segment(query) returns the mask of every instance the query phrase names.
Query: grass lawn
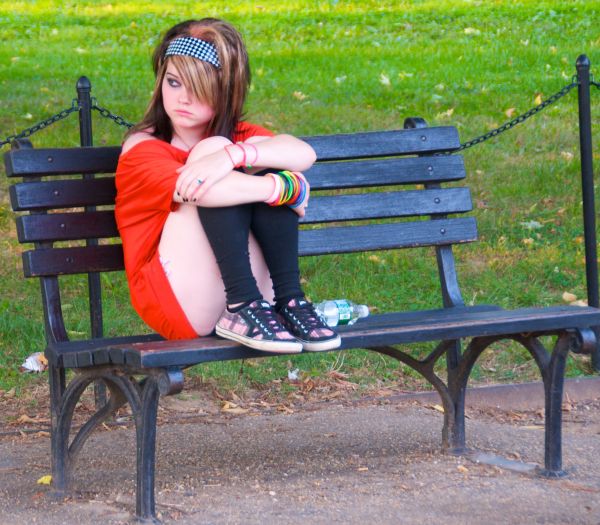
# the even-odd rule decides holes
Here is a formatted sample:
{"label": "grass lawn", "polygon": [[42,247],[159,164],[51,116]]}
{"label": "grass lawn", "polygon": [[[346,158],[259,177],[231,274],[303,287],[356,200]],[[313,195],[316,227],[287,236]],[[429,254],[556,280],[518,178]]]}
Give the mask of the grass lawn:
{"label": "grass lawn", "polygon": [[[81,74],[90,77],[98,104],[134,123],[142,115],[153,85],[149,58],[162,30],[183,19],[206,16],[222,17],[238,26],[246,38],[253,70],[253,85],[248,104],[248,120],[297,135],[399,128],[407,116],[422,116],[431,125],[457,125],[464,141],[480,135],[532,107],[571,82],[578,54],[586,53],[600,79],[600,0],[535,1],[531,0],[372,0],[350,1],[266,0],[262,2],[181,2],[126,1],[122,2],[34,0],[0,4],[0,141],[69,106],[75,95],[75,82]],[[575,91],[544,112],[493,140],[464,151],[482,242],[457,250],[459,271],[466,302],[494,302],[507,307],[559,304],[565,291],[586,298],[578,151],[577,104]],[[415,258],[413,252],[367,254],[302,260],[306,291],[313,300],[342,297],[368,303],[375,311],[440,306],[437,278],[429,251]],[[22,388],[38,380],[19,373],[18,367],[29,353],[44,349],[38,282],[22,279],[19,247],[7,194],[8,182],[1,171],[0,186],[0,389]],[[357,352],[265,360],[259,362],[214,364],[197,371],[223,388],[242,388],[285,377],[287,369],[299,367],[306,375],[321,375],[335,369],[366,385],[380,381],[414,385],[413,373],[383,357]],[[477,381],[519,381],[536,378],[535,365],[521,350],[503,344],[501,352],[487,351],[477,368]],[[130,307],[123,275],[103,276],[107,335],[142,330],[142,325]],[[78,128],[75,115],[31,137],[36,147],[78,145]],[[64,300],[71,336],[82,337],[89,329],[78,321],[88,307],[75,296],[85,283],[72,278]],[[95,145],[118,144],[125,129],[95,114]],[[569,375],[579,375],[588,372],[586,357],[570,358]],[[600,89],[592,93],[596,132],[600,107]],[[597,162],[599,137],[595,137],[595,158]]]}

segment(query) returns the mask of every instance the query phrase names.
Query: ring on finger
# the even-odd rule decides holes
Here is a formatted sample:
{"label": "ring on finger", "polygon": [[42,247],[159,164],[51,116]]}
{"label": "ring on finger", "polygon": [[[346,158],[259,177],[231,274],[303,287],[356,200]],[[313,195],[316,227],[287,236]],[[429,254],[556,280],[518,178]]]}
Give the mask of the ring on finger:
{"label": "ring on finger", "polygon": [[200,186],[204,181],[202,179],[198,178],[197,179],[197,182]]}

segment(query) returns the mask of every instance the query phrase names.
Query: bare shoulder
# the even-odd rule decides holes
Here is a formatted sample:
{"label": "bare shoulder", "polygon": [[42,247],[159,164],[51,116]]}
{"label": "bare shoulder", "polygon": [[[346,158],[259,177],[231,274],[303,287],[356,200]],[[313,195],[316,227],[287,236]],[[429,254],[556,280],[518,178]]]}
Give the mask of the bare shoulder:
{"label": "bare shoulder", "polygon": [[136,145],[142,142],[150,140],[160,140],[147,132],[142,131],[134,133],[128,137],[124,142],[122,146],[122,153],[126,152]]}

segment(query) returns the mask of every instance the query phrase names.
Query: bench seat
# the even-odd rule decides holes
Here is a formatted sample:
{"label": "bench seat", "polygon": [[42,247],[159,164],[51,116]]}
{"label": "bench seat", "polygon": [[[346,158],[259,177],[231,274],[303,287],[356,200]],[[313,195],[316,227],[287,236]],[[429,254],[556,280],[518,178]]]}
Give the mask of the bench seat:
{"label": "bench seat", "polygon": [[[598,310],[590,307],[559,306],[555,307],[504,310],[492,305],[471,306],[410,312],[387,313],[368,317],[351,326],[342,326],[338,328],[343,341],[340,350],[373,347],[450,339],[516,334],[523,332],[552,333],[565,329],[585,328],[598,319]],[[67,368],[80,368],[105,365],[125,365],[136,369],[170,367],[187,367],[206,362],[273,356],[272,354],[254,350],[237,343],[217,337],[207,337],[189,340],[164,341],[154,334],[127,338],[95,339],[54,343],[46,348],[46,356],[54,365]]]}

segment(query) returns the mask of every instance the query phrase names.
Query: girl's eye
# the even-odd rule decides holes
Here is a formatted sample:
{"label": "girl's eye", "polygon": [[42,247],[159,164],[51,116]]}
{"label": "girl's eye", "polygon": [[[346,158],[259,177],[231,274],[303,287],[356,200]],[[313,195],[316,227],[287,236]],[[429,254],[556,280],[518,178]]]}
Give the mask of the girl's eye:
{"label": "girl's eye", "polygon": [[168,81],[169,86],[174,87],[178,87],[180,86],[179,82],[172,78],[167,78],[167,83]]}

